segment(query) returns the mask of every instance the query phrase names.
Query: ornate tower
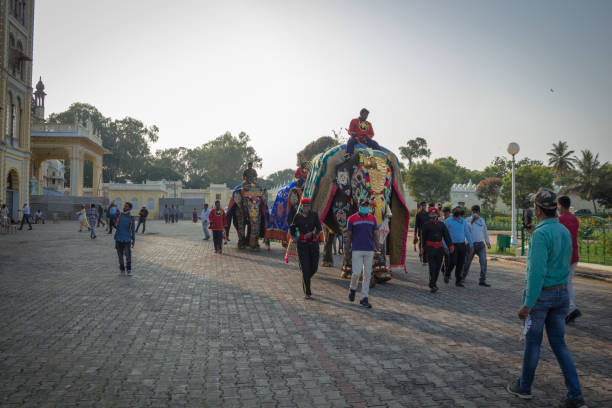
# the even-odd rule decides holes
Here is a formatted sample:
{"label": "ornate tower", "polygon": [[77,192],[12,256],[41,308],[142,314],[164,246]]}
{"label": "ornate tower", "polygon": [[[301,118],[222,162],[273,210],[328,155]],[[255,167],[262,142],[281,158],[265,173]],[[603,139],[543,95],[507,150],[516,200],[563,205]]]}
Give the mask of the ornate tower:
{"label": "ornate tower", "polygon": [[36,90],[34,93],[34,115],[39,121],[44,121],[45,117],[44,109],[44,105],[46,93],[44,91],[45,87],[42,81],[41,77],[39,77],[39,81],[36,85]]}

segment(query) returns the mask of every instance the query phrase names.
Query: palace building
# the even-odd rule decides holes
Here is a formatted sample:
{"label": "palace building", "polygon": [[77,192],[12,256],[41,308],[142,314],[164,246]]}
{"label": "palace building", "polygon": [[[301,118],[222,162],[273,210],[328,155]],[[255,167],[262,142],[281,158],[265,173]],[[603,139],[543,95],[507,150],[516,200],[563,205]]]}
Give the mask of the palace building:
{"label": "palace building", "polygon": [[33,20],[34,0],[0,0],[0,203],[6,203],[13,218],[18,218],[18,211],[29,199],[29,185],[31,160],[30,147],[30,129],[32,90]]}

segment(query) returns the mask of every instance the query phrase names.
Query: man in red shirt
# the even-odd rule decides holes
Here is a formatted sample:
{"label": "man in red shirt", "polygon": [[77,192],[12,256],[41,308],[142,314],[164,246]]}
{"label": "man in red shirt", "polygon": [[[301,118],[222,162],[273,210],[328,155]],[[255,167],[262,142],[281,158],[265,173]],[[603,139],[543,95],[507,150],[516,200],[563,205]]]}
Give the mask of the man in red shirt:
{"label": "man in red shirt", "polygon": [[373,141],[374,133],[371,122],[367,121],[369,111],[364,107],[360,112],[360,117],[351,120],[349,127],[348,132],[351,137],[347,143],[346,152],[347,158],[353,155],[355,143],[359,143],[364,144],[373,149],[380,150],[380,147],[377,142]]}
{"label": "man in red shirt", "polygon": [[309,170],[307,166],[307,162],[304,161],[296,171],[294,176],[296,180],[297,184],[298,187],[302,187],[306,181],[308,176]]}
{"label": "man in red shirt", "polygon": [[219,199],[215,203],[215,208],[210,212],[209,217],[209,222],[210,224],[209,229],[211,229],[213,233],[213,238],[215,253],[222,254],[223,240],[223,235],[225,228],[227,225],[227,220],[226,215],[223,209],[221,208]]}
{"label": "man in red shirt", "polygon": [[576,306],[573,280],[579,258],[577,241],[579,226],[579,221],[576,216],[570,212],[570,208],[571,202],[569,196],[560,196],[557,200],[557,206],[559,213],[559,222],[565,226],[569,230],[572,241],[572,256],[570,264],[570,271],[568,279],[569,308],[569,312],[566,318],[566,324],[570,323],[582,314]]}

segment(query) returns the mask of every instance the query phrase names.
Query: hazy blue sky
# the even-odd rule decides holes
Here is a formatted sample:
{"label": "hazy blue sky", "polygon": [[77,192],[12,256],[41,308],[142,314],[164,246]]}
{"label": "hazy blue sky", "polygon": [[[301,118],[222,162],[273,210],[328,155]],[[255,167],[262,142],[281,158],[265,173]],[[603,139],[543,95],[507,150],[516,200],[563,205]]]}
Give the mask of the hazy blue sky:
{"label": "hazy blue sky", "polygon": [[504,154],[508,143],[515,140],[522,146],[518,157],[543,158],[553,142],[566,139],[573,150],[592,149],[604,160],[612,160],[612,1],[267,1],[53,0],[39,0],[36,4],[34,44],[34,81],[42,74],[47,90],[47,113],[62,111],[75,101],[90,102],[111,118],[130,116],[160,127],[160,139],[155,148],[200,145],[225,132],[246,131],[263,159],[263,174],[295,165],[295,153],[312,140],[347,125],[363,106],[368,108],[378,142],[395,151],[410,138],[426,137],[435,157],[453,155],[466,167],[481,169],[496,155]]}

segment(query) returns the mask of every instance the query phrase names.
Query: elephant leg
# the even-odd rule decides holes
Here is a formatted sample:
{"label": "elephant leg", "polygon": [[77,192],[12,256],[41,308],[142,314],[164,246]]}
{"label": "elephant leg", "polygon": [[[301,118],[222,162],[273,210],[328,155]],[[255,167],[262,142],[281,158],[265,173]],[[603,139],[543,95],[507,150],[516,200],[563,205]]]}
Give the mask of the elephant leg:
{"label": "elephant leg", "polygon": [[332,246],[335,235],[330,229],[324,228],[325,238],[324,250],[323,254],[322,267],[333,267]]}
{"label": "elephant leg", "polygon": [[373,261],[373,279],[378,283],[383,283],[391,279],[391,276],[386,265],[385,248],[383,248],[381,252],[376,254]]}
{"label": "elephant leg", "polygon": [[256,225],[253,225],[249,224],[249,247],[254,251],[259,251],[260,248],[258,238],[258,229]]}
{"label": "elephant leg", "polygon": [[352,276],[352,250],[351,241],[346,239],[346,233],[344,236],[344,256],[342,269],[340,277],[348,279]]}

